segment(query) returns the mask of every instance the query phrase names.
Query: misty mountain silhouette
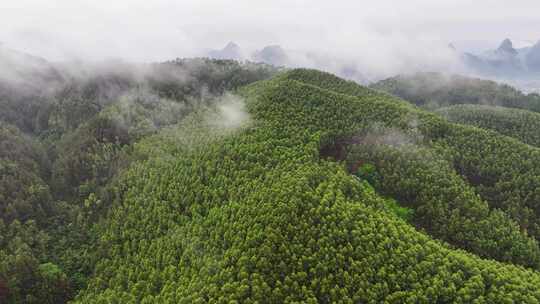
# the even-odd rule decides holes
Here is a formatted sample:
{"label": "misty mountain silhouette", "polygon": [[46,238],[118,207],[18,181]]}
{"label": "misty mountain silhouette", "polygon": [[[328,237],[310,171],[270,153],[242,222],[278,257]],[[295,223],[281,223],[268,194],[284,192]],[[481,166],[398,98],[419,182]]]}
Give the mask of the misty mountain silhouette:
{"label": "misty mountain silhouette", "polygon": [[525,57],[525,61],[529,69],[535,71],[540,71],[540,41],[538,41],[534,46],[530,48]]}
{"label": "misty mountain silhouette", "polygon": [[464,53],[460,55],[465,65],[473,71],[482,75],[486,76],[522,78],[528,78],[532,75],[536,75],[540,73],[540,41],[535,46],[517,49],[513,45],[512,41],[508,38],[503,40],[497,49],[489,50],[477,55],[470,53]]}
{"label": "misty mountain silhouette", "polygon": [[270,64],[277,66],[287,66],[290,62],[289,57],[286,51],[279,45],[273,45],[265,46],[263,49],[256,51],[249,56],[243,56],[246,52],[242,50],[240,46],[233,42],[229,42],[225,47],[219,50],[212,50],[207,53],[207,56],[214,59],[221,59],[242,60],[247,59],[252,61],[265,63]]}
{"label": "misty mountain silhouette", "polygon": [[284,66],[288,64],[289,60],[288,55],[282,47],[278,45],[271,45],[264,47],[261,51],[256,51],[253,55],[253,59],[256,61],[262,62],[270,64],[277,66]]}
{"label": "misty mountain silhouette", "polygon": [[43,58],[12,49],[0,44],[0,83],[4,86],[23,88],[28,90],[38,86],[39,84],[56,82],[61,81],[63,77],[58,71],[50,62]]}
{"label": "misty mountain silhouette", "polygon": [[502,42],[496,52],[502,55],[512,55],[514,56],[518,54],[518,52],[513,46],[513,44],[511,40],[507,38]]}
{"label": "misty mountain silhouette", "polygon": [[224,48],[220,50],[213,50],[208,53],[208,57],[215,59],[224,59],[241,60],[245,59],[243,57],[241,48],[235,43],[231,41]]}

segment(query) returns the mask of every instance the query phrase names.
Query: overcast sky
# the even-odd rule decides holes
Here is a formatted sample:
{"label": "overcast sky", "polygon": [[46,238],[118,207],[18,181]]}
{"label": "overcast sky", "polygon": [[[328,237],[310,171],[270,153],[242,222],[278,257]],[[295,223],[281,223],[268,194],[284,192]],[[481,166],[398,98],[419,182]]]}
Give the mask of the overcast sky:
{"label": "overcast sky", "polygon": [[416,58],[437,62],[444,47],[452,41],[460,49],[476,50],[487,47],[495,47],[503,38],[510,37],[518,47],[531,44],[540,39],[540,0],[410,0],[404,1],[392,0],[310,1],[278,0],[267,1],[249,0],[219,1],[209,0],[168,1],[164,0],[83,0],[0,0],[0,40],[4,45],[55,60],[64,59],[99,59],[115,57],[139,61],[150,61],[198,55],[205,49],[222,47],[229,41],[234,41],[244,48],[252,50],[270,44],[279,44],[289,49],[318,51],[337,56],[361,57],[378,65],[384,63],[394,66],[398,60]]}

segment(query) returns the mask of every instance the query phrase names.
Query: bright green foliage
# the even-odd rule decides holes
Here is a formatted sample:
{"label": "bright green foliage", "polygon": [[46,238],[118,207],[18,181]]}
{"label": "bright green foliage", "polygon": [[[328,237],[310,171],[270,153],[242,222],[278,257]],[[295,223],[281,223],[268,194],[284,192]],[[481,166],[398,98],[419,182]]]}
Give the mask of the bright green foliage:
{"label": "bright green foliage", "polygon": [[115,177],[134,160],[143,156],[133,153],[133,145],[139,140],[183,120],[188,114],[222,101],[218,97],[243,85],[269,77],[277,72],[275,68],[261,64],[241,63],[225,60],[193,59],[179,60],[159,64],[137,65],[122,64],[86,70],[84,66],[73,75],[70,70],[49,69],[42,75],[25,75],[37,82],[36,86],[17,86],[0,79],[0,303],[64,303],[73,298],[78,291],[86,286],[87,277],[93,272],[96,261],[97,223],[105,218],[108,208],[114,199]]}
{"label": "bright green foliage", "polygon": [[414,216],[414,211],[413,209],[400,206],[395,200],[391,199],[387,199],[387,203],[386,206],[395,214],[399,217],[408,222],[411,222]]}
{"label": "bright green foliage", "polygon": [[[452,126],[436,116],[417,111],[401,102],[374,94],[364,98],[358,89],[357,97],[344,95],[348,85],[336,86],[344,91],[337,93],[302,81],[302,70],[295,70],[291,79],[288,74],[247,87],[243,92],[254,120],[238,133],[222,134],[196,119],[183,124],[165,140],[152,138],[137,145],[142,154],[151,152],[149,160],[136,163],[123,175],[107,220],[100,225],[99,261],[88,286],[76,300],[82,303],[160,303],[299,303],[361,303],[400,302],[413,303],[454,302],[505,303],[509,300],[534,303],[540,301],[540,275],[535,271],[482,259],[460,250],[454,250],[422,233],[387,211],[386,201],[347,172],[342,165],[319,157],[319,150],[330,143],[355,135],[375,120],[394,127],[409,128],[411,116],[419,120],[419,128],[426,137],[446,134]],[[308,80],[318,72],[318,79],[333,78],[321,72],[305,71]]]}
{"label": "bright green foliage", "polygon": [[439,156],[440,152],[433,149],[412,146],[394,147],[383,145],[370,146],[364,145],[355,145],[350,148],[348,159],[349,167],[360,161],[376,163],[378,178],[376,189],[382,193],[396,199],[401,205],[411,208],[416,212],[412,222],[418,227],[424,229],[431,235],[458,247],[475,253],[481,256],[514,263],[536,268],[540,268],[540,250],[536,241],[521,233],[518,225],[503,213],[497,210],[490,210],[488,204],[479,197],[474,191],[455,171],[447,160]]}
{"label": "bright green foliage", "polygon": [[462,175],[472,184],[483,199],[487,200],[492,208],[498,208],[504,211],[518,222],[523,231],[527,231],[532,236],[538,239],[540,235],[540,224],[538,215],[540,215],[539,201],[540,169],[536,164],[540,161],[540,151],[516,140],[492,132],[459,126],[455,126],[446,138],[440,138],[440,144],[448,147],[456,169]]}
{"label": "bright green foliage", "polygon": [[[381,183],[381,178],[376,168],[373,164],[369,163],[365,163],[358,167],[355,175],[364,183],[364,187],[370,187],[377,186]],[[385,206],[394,214],[408,222],[411,222],[414,214],[414,209],[400,206],[396,200],[387,197]]]}
{"label": "bright green foliage", "polygon": [[41,284],[39,287],[41,290],[38,294],[38,299],[37,299],[39,303],[53,303],[64,302],[67,297],[65,296],[71,293],[69,283],[66,276],[63,272],[58,266],[50,262],[42,264],[38,267]]}
{"label": "bright green foliage", "polygon": [[372,185],[377,185],[379,181],[379,175],[377,172],[376,168],[373,164],[369,163],[365,163],[358,167],[358,168],[355,175],[359,177],[360,179],[365,180],[371,184]]}
{"label": "bright green foliage", "polygon": [[517,139],[523,142],[536,147],[540,147],[540,114],[531,111],[480,105],[458,105],[437,110],[437,112],[449,120],[457,123],[471,125],[481,128],[497,131],[497,132]]}
{"label": "bright green foliage", "polygon": [[390,97],[383,98],[389,101],[395,101],[394,106],[388,103],[376,105],[383,97],[378,98],[365,98],[373,103],[371,107],[377,115],[371,116],[365,115],[361,118],[382,123],[387,126],[400,129],[404,133],[411,132],[411,124],[416,132],[420,131],[424,141],[434,143],[447,155],[456,171],[461,175],[473,186],[475,191],[489,204],[490,208],[499,208],[519,224],[521,230],[537,239],[540,239],[540,224],[539,220],[540,208],[537,203],[540,199],[538,189],[540,189],[540,157],[539,150],[515,140],[491,131],[453,124],[428,113],[403,105],[403,101]]}
{"label": "bright green foliage", "polygon": [[[26,171],[31,178],[19,178],[23,189],[35,189],[30,201],[50,201],[51,213],[32,212],[22,219],[19,212],[0,222],[0,301],[10,303],[62,303],[74,298],[75,303],[512,303],[540,303],[539,214],[540,153],[535,148],[495,132],[451,123],[436,114],[425,112],[398,99],[318,71],[297,69],[239,88],[275,73],[264,66],[200,59],[178,61],[150,67],[159,71],[140,81],[113,74],[70,83],[40,113],[40,120],[10,120],[41,138],[49,153],[51,168],[40,147],[11,129],[5,132],[21,153],[2,153],[3,177]],[[250,117],[240,108],[222,110],[223,100],[214,96],[238,88]]]}

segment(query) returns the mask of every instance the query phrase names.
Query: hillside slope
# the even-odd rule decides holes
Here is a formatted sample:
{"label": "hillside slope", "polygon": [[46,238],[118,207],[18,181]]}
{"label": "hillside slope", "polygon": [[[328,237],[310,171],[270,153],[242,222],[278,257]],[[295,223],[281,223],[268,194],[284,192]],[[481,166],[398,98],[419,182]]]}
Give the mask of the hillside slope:
{"label": "hillside slope", "polygon": [[[103,219],[114,198],[115,180],[133,161],[145,156],[135,154],[134,145],[139,141],[183,120],[192,113],[208,108],[214,108],[228,118],[229,125],[219,125],[227,128],[246,118],[235,96],[229,93],[239,87],[269,77],[279,71],[267,65],[234,62],[229,60],[183,59],[163,63],[137,64],[111,62],[96,64],[65,63],[52,70],[47,62],[31,57],[10,53],[8,70],[0,71],[7,79],[0,77],[0,303],[22,303],[33,304],[69,302],[84,287],[96,263],[96,244],[99,237],[97,223]],[[0,67],[6,54],[0,50]]]}
{"label": "hillside slope", "polygon": [[[194,115],[176,127],[139,143],[136,148],[150,157],[134,165],[120,179],[108,217],[98,225],[100,236],[96,251],[98,263],[88,286],[76,300],[81,303],[131,302],[136,303],[205,303],[209,302],[258,303],[306,302],[311,303],[408,302],[413,303],[456,302],[500,303],[540,301],[540,273],[529,268],[538,269],[538,242],[528,236],[525,226],[537,237],[535,201],[520,200],[510,191],[520,189],[519,196],[537,188],[522,188],[528,178],[536,180],[537,169],[529,166],[540,162],[538,150],[490,132],[449,123],[436,115],[421,111],[401,101],[318,71],[295,70],[242,89],[251,119],[241,129],[228,131]],[[463,177],[461,183],[470,185],[466,198],[478,205],[478,210],[467,210],[449,201],[451,193],[439,199],[437,206],[471,222],[480,219],[496,232],[471,239],[466,236],[453,238],[435,233],[434,226],[415,222],[414,227],[393,213],[391,200],[376,193],[382,190],[376,182],[360,174],[360,180],[349,173],[346,167],[337,162],[365,141],[377,126],[385,130],[399,130],[415,144],[431,151],[440,151],[453,183]],[[427,194],[436,197],[442,189],[427,178]],[[508,263],[485,260],[457,248],[464,248]],[[509,164],[502,157],[526,155],[521,162]],[[525,221],[512,211],[533,210]],[[446,215],[436,212],[429,215],[436,223]],[[476,158],[486,149],[492,154],[491,158]],[[414,171],[398,170],[398,174],[415,177]],[[448,242],[443,243],[422,232],[418,228]],[[506,211],[492,218],[495,207]],[[380,164],[376,174],[388,177]],[[376,146],[402,146],[383,141]],[[459,234],[471,226],[456,226]],[[491,168],[496,163],[505,174]]]}
{"label": "hillside slope", "polygon": [[540,130],[540,114],[525,110],[513,109],[502,107],[498,107],[479,105],[458,105],[439,109],[436,111],[447,119],[453,122],[464,124],[473,125],[485,129],[493,130],[505,135],[515,138],[523,142],[536,147],[540,147],[540,133],[537,131]]}
{"label": "hillside slope", "polygon": [[370,86],[371,88],[393,94],[424,108],[431,109],[460,104],[472,104],[502,106],[507,107],[531,110],[531,111],[540,112],[540,95],[534,93],[528,94],[524,94],[518,90],[508,85],[503,84],[499,84],[493,81],[479,79],[456,75],[448,75],[432,72],[427,73],[418,73],[410,75],[402,75],[382,80]]}

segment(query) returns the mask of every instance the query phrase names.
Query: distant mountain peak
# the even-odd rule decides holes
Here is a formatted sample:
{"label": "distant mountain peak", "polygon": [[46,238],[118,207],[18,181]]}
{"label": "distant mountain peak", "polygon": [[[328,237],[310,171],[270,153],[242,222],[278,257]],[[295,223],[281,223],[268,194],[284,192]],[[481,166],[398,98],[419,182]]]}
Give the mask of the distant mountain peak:
{"label": "distant mountain peak", "polygon": [[501,43],[499,47],[500,49],[503,48],[513,48],[513,44],[511,40],[509,38],[505,38],[507,39],[504,39]]}
{"label": "distant mountain peak", "polygon": [[513,44],[511,40],[507,38],[505,40],[504,39],[497,50],[503,53],[516,55],[518,53],[516,49],[513,46]]}
{"label": "distant mountain peak", "polygon": [[257,61],[263,62],[277,66],[285,66],[288,62],[288,58],[287,54],[283,48],[279,45],[268,45],[261,50],[256,52],[253,57]]}
{"label": "distant mountain peak", "polygon": [[235,42],[231,41],[224,47],[224,50],[229,49],[238,49],[240,48]]}
{"label": "distant mountain peak", "polygon": [[240,52],[241,54],[241,49],[235,42],[231,41],[220,51],[225,54],[230,54],[235,56],[239,56]]}
{"label": "distant mountain peak", "polygon": [[241,48],[234,42],[230,41],[223,49],[219,50],[213,50],[208,53],[208,54],[211,58],[222,59],[228,59],[239,60],[243,59],[242,52]]}
{"label": "distant mountain peak", "polygon": [[513,42],[509,39],[505,38],[496,49],[487,50],[482,53],[478,54],[463,53],[461,57],[466,66],[470,68],[475,73],[485,76],[501,78],[503,77],[509,79],[513,78],[520,79],[530,78],[535,81],[540,73],[540,40],[533,46],[515,49]]}

